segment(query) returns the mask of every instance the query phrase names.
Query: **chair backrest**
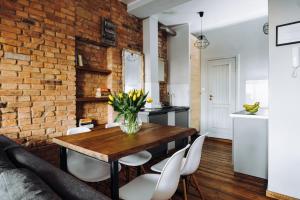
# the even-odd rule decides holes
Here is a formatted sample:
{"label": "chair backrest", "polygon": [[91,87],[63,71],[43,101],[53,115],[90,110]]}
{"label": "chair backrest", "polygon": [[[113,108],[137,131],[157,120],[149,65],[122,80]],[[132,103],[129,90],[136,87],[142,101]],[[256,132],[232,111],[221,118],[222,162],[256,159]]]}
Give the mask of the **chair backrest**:
{"label": "chair backrest", "polygon": [[89,128],[85,127],[78,127],[74,128],[71,128],[67,130],[67,135],[79,134],[80,133],[90,132],[91,130]]}
{"label": "chair backrest", "polygon": [[186,157],[186,159],[184,165],[181,170],[181,175],[188,175],[192,174],[198,169],[201,159],[202,153],[202,149],[205,137],[208,135],[206,134],[199,136],[193,143],[190,148]]}
{"label": "chair backrest", "polygon": [[159,179],[152,197],[152,199],[159,200],[161,200],[170,199],[176,191],[179,183],[181,168],[182,162],[186,149],[191,145],[187,145],[186,147],[178,151],[174,154],[172,156],[167,162],[162,171]]}
{"label": "chair backrest", "polygon": [[107,123],[105,126],[105,128],[109,128],[118,127],[119,125],[119,123],[115,122],[111,123]]}
{"label": "chair backrest", "polygon": [[[74,127],[76,128],[71,128],[67,130],[67,135],[70,135],[82,133],[86,133],[92,131],[89,128],[85,127]],[[67,150],[67,154],[68,158],[72,157],[73,155],[77,155],[80,154],[72,150],[68,149]]]}

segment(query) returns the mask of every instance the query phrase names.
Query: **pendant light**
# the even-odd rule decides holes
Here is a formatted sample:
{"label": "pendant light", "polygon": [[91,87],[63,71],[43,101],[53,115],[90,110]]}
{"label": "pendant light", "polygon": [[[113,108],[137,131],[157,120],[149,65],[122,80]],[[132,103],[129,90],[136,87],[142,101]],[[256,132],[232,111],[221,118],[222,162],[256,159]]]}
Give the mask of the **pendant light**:
{"label": "pendant light", "polygon": [[209,44],[209,42],[205,36],[204,34],[203,36],[202,29],[202,20],[204,13],[203,11],[199,12],[198,13],[201,19],[201,33],[198,37],[197,35],[197,40],[194,44],[194,46],[200,49],[205,49]]}

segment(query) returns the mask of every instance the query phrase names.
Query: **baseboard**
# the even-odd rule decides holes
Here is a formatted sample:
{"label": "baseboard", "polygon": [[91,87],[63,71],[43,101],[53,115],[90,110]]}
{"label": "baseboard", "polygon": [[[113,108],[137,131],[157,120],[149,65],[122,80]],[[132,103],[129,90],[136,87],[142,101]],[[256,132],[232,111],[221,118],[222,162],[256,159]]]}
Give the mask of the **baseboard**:
{"label": "baseboard", "polygon": [[232,140],[227,139],[223,139],[219,138],[211,137],[208,136],[206,139],[214,141],[222,142],[223,143],[232,144]]}
{"label": "baseboard", "polygon": [[266,192],[266,196],[272,198],[280,200],[298,200],[298,199],[285,195],[278,193],[267,190]]}
{"label": "baseboard", "polygon": [[252,177],[250,178],[255,179],[259,181],[266,181],[268,180],[260,177],[258,177],[249,175],[237,172],[234,172],[234,176],[236,176],[242,178],[247,178]]}

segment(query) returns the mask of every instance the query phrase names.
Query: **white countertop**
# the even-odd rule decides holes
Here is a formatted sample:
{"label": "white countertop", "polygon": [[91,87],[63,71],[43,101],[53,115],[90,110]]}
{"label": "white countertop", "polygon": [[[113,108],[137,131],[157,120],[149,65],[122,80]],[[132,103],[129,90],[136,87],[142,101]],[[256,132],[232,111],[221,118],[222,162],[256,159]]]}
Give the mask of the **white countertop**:
{"label": "white countertop", "polygon": [[237,112],[230,114],[230,117],[235,118],[241,118],[258,119],[268,119],[268,109],[260,108],[258,112],[255,114],[250,114],[246,111],[245,110]]}

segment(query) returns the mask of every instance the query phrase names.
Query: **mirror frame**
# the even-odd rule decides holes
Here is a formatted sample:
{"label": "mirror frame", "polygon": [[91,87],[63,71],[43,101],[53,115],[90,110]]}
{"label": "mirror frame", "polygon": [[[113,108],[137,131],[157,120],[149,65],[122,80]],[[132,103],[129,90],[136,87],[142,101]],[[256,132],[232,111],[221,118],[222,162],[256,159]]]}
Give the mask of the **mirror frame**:
{"label": "mirror frame", "polygon": [[145,77],[144,60],[144,54],[138,51],[133,50],[125,48],[123,48],[122,53],[122,90],[125,91],[125,53],[126,51],[131,53],[139,55],[141,58],[141,62],[142,60],[140,68],[142,72],[142,74],[140,74],[140,80],[142,84],[142,88],[140,89],[145,89]]}

